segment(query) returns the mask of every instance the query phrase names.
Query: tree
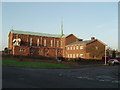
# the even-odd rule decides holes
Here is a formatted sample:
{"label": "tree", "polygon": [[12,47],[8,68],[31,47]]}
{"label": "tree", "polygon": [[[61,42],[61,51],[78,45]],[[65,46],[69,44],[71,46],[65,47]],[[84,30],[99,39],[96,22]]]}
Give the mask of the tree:
{"label": "tree", "polygon": [[9,53],[7,52],[9,51],[7,47],[5,47],[4,50],[5,53]]}
{"label": "tree", "polygon": [[110,56],[110,50],[108,48],[106,51],[106,56]]}
{"label": "tree", "polygon": [[115,58],[116,58],[116,51],[114,49],[112,52],[112,57]]}
{"label": "tree", "polygon": [[112,48],[108,47],[107,47],[106,51],[106,55],[110,57],[112,56],[112,50],[113,52]]}

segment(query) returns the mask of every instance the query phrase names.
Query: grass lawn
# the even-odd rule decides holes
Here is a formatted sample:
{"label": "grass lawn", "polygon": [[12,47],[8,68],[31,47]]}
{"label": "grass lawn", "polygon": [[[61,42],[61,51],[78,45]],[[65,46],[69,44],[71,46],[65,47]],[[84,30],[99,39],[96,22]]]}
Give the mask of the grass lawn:
{"label": "grass lawn", "polygon": [[13,66],[18,66],[27,67],[40,68],[63,68],[65,69],[72,68],[64,64],[56,64],[52,63],[38,62],[32,62],[22,61],[8,60],[2,60],[2,64],[4,65]]}

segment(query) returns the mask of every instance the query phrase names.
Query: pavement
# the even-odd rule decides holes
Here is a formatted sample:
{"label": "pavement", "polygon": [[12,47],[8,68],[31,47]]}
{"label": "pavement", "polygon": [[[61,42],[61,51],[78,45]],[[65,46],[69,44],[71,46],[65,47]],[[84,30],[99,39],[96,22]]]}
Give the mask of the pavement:
{"label": "pavement", "polygon": [[34,68],[30,68],[7,66],[2,66],[2,88],[119,88],[120,84],[119,74],[120,74],[119,70],[119,66],[112,66],[90,65],[92,66],[86,65],[82,65],[78,67],[80,68],[74,69],[46,69]]}

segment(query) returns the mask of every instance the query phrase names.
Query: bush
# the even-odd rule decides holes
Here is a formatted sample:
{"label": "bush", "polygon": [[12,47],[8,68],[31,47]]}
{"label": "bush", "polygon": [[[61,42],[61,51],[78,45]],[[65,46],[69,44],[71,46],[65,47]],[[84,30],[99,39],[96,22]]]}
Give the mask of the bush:
{"label": "bush", "polygon": [[65,61],[65,58],[61,57],[56,58],[63,61]]}
{"label": "bush", "polygon": [[2,55],[2,57],[13,57],[13,55],[11,54],[5,54],[7,55]]}
{"label": "bush", "polygon": [[20,59],[21,62],[24,58],[35,59],[39,59],[43,60],[48,59],[46,60],[50,59],[48,60],[54,60],[54,58],[42,56],[43,55],[32,55],[24,56],[18,55],[6,54],[7,55],[2,55],[2,57],[7,57],[16,58]]}
{"label": "bush", "polygon": [[76,62],[79,64],[103,64],[105,62],[103,60],[99,60],[91,59],[78,59]]}

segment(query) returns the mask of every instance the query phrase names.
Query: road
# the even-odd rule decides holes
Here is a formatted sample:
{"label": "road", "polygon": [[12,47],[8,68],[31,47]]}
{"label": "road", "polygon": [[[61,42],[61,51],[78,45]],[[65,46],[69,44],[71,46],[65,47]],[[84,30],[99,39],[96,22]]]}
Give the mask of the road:
{"label": "road", "polygon": [[87,66],[87,67],[84,65],[80,67],[82,68],[74,69],[48,69],[30,68],[17,67],[7,66],[3,66],[2,69],[2,88],[119,88],[119,83],[120,81],[118,79],[118,67],[120,66]]}

